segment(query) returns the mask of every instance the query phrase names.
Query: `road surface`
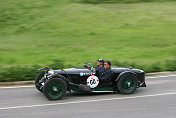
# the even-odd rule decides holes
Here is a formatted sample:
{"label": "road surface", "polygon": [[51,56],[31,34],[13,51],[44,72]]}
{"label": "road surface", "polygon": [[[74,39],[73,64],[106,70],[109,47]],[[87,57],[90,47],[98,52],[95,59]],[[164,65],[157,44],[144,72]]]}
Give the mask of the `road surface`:
{"label": "road surface", "polygon": [[147,87],[137,89],[134,94],[128,95],[115,94],[111,92],[94,93],[87,95],[83,94],[71,93],[67,93],[65,97],[61,100],[54,101],[50,101],[44,97],[44,95],[36,90],[34,86],[12,87],[0,87],[0,118],[60,118],[118,118],[176,118],[176,75],[169,75],[171,76],[148,77],[146,80]]}

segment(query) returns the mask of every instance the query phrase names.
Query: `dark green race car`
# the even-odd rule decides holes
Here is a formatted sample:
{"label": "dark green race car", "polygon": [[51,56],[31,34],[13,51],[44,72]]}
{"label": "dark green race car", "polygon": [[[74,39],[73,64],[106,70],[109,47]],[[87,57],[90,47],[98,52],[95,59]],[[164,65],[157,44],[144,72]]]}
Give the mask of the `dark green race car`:
{"label": "dark green race car", "polygon": [[97,77],[94,69],[90,64],[86,65],[84,65],[84,68],[78,68],[62,69],[54,70],[50,68],[46,67],[40,69],[38,70],[43,70],[36,76],[35,81],[35,85],[37,89],[41,92],[43,92],[46,97],[50,100],[56,100],[60,99],[65,95],[67,91],[73,91],[79,93],[88,93],[96,91],[110,91],[119,92],[123,94],[130,94],[134,92],[138,87],[146,87],[145,80],[145,74],[143,70],[131,68],[127,68],[113,67],[112,65],[111,69],[113,73],[110,81],[106,82],[102,81]]}

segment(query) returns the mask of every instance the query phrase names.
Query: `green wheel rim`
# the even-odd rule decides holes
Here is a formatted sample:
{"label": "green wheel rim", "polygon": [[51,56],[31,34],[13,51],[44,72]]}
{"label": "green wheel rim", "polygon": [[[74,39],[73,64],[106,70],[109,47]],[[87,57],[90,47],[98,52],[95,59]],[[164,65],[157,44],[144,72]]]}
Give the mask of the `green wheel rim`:
{"label": "green wheel rim", "polygon": [[43,87],[42,83],[44,83],[39,81],[43,78],[41,78],[38,82],[37,84],[36,82],[36,86],[41,89]]}
{"label": "green wheel rim", "polygon": [[42,74],[41,76],[36,79],[38,80],[35,80],[35,85],[38,90],[42,92],[43,91],[43,87],[42,83],[44,83],[44,78],[45,74]]}
{"label": "green wheel rim", "polygon": [[41,90],[42,90],[43,87],[42,82],[38,82],[36,85],[37,88]]}
{"label": "green wheel rim", "polygon": [[135,89],[136,83],[134,79],[130,77],[126,77],[122,82],[122,88],[124,92],[125,90],[125,93],[130,93]]}
{"label": "green wheel rim", "polygon": [[58,82],[52,82],[50,83],[49,83],[46,89],[46,91],[49,97],[53,99],[57,99],[62,95],[64,91],[64,87],[63,84],[62,84]]}

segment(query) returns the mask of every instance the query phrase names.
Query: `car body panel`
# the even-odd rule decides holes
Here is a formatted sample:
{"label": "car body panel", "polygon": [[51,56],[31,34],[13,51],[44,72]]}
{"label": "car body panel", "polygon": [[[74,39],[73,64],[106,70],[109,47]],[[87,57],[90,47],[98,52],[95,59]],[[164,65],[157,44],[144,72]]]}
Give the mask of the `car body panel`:
{"label": "car body panel", "polygon": [[[54,70],[53,69],[54,73],[62,75],[66,78],[67,78],[71,79],[71,83],[72,82],[75,84],[81,84],[86,85],[87,81],[87,78],[95,73],[92,72],[94,71],[92,71],[88,68],[70,68],[68,69],[64,69]],[[112,75],[112,79],[111,77],[112,83],[112,85],[110,86],[108,86],[108,88],[113,88],[115,86],[115,82],[117,82],[119,77],[120,77],[120,74],[122,74],[126,72],[130,72],[136,75],[138,79],[138,87],[144,87],[146,86],[145,81],[145,75],[144,71],[139,69],[129,68],[118,67],[112,66],[111,69],[113,74]],[[103,87],[103,88],[105,87],[101,86],[101,82],[102,84],[103,82],[102,83],[100,79],[100,85],[99,85],[95,88],[94,89],[94,90],[98,89],[97,90]],[[105,86],[106,87],[107,89],[107,86]]]}

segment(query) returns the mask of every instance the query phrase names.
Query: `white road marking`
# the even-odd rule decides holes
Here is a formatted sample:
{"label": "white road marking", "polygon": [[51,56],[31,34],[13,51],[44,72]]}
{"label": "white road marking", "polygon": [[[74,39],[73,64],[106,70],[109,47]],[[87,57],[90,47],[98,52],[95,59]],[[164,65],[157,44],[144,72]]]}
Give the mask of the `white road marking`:
{"label": "white road marking", "polygon": [[35,86],[33,85],[29,85],[31,86],[12,86],[0,87],[0,89],[9,89],[22,88],[30,88]]}
{"label": "white road marking", "polygon": [[119,98],[114,98],[104,99],[94,100],[80,101],[69,102],[61,103],[46,104],[31,105],[25,106],[6,107],[1,107],[0,110],[6,110],[13,109],[28,108],[38,107],[51,106],[61,105],[74,104],[84,103],[97,102],[107,101],[118,100],[131,99],[140,98],[151,97],[160,96],[171,95],[175,95],[176,93],[176,92],[169,92],[171,93],[166,93],[156,94],[150,95],[136,96],[127,97]]}
{"label": "white road marking", "polygon": [[147,79],[159,78],[172,77],[176,77],[176,75],[168,75],[166,76],[146,76],[146,80]]}

